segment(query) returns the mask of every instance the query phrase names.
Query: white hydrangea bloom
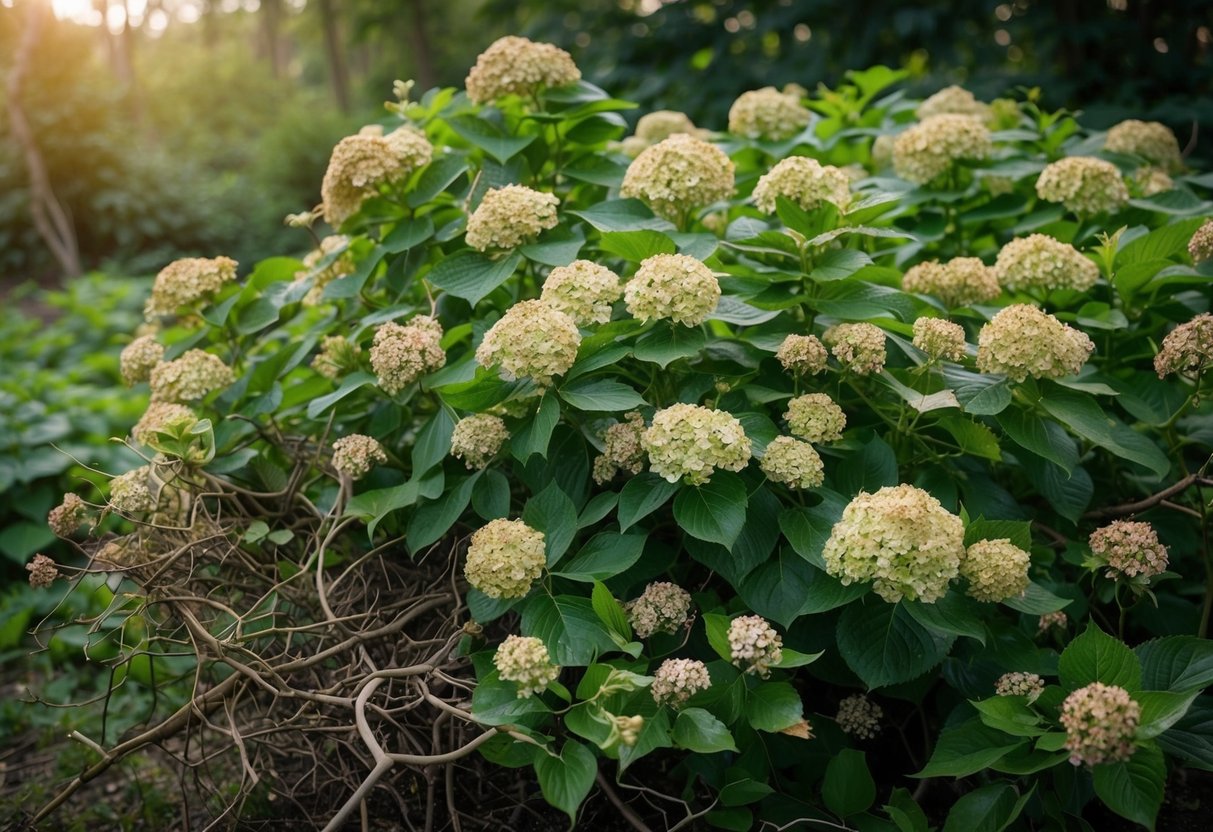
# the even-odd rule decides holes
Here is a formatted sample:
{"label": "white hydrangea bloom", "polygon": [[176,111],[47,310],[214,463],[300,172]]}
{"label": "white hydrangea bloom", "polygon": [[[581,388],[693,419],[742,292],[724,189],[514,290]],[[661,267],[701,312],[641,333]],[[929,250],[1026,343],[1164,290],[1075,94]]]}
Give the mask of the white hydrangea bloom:
{"label": "white hydrangea bloom", "polygon": [[575,362],[581,336],[572,317],[540,300],[526,300],[515,304],[488,330],[475,354],[478,363],[485,368],[497,367],[502,377],[507,380],[529,378],[542,387],[551,385],[554,377],[565,374]]}
{"label": "white hydrangea bloom", "polygon": [[640,438],[649,459],[651,470],[671,482],[681,480],[693,485],[707,483],[715,469],[739,471],[745,468],[751,456],[751,443],[739,421],[729,413],[689,404],[680,403],[659,411],[654,415],[651,425]]}

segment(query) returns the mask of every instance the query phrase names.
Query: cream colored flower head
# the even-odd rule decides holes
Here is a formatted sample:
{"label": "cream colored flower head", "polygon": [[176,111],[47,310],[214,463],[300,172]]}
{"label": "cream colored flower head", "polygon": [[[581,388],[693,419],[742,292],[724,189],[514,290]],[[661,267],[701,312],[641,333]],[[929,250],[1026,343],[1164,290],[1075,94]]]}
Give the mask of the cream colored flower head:
{"label": "cream colored flower head", "polygon": [[345,137],[334,147],[322,184],[321,191],[325,221],[337,228],[359,210],[366,199],[377,194],[381,187],[398,183],[432,160],[433,147],[420,131],[406,125],[385,136],[381,128],[376,126],[352,136]]}
{"label": "cream colored flower head", "polygon": [[810,393],[793,398],[788,403],[788,409],[783,415],[792,433],[804,440],[817,444],[840,440],[847,421],[845,413],[827,393]]}
{"label": "cream colored flower head", "polygon": [[975,257],[958,257],[941,264],[936,261],[926,261],[915,265],[905,272],[902,281],[903,291],[932,295],[938,298],[950,309],[985,302],[997,298],[1001,291],[996,271]]}
{"label": "cream colored flower head", "polygon": [[698,129],[686,114],[678,111],[660,110],[642,115],[637,122],[634,132],[635,137],[644,141],[647,145],[659,142],[675,134],[682,133],[697,137],[706,132]]}
{"label": "cream colored flower head", "polygon": [[340,473],[349,476],[351,480],[359,480],[369,473],[376,464],[385,464],[388,460],[385,450],[377,440],[369,436],[358,434],[352,434],[334,441],[332,449],[332,460],[334,468]]}
{"label": "cream colored flower head", "polygon": [[772,86],[742,93],[731,105],[728,118],[728,131],[734,135],[752,139],[779,141],[789,138],[801,132],[809,124],[811,113],[801,102],[797,95],[784,93]]}
{"label": "cream colored flower head", "polygon": [[770,442],[760,463],[761,469],[770,481],[787,484],[791,488],[802,489],[816,488],[824,482],[824,466],[820,456],[810,443],[790,437],[780,436]]}
{"label": "cream colored flower head", "polygon": [[639,597],[627,603],[625,607],[629,621],[637,637],[648,638],[657,633],[676,634],[684,627],[690,614],[692,602],[690,593],[675,584],[668,582],[654,582],[647,585]]}
{"label": "cream colored flower head", "polygon": [[893,167],[899,177],[915,184],[925,184],[948,171],[955,162],[962,160],[982,160],[989,156],[992,146],[990,132],[982,122],[969,116],[946,114],[930,117],[911,127],[897,136],[893,148]]}
{"label": "cream colored flower head", "polygon": [[1193,263],[1198,264],[1208,261],[1213,260],[1213,220],[1206,220],[1193,234],[1188,245],[1188,251]]}
{"label": "cream colored flower head", "polygon": [[50,529],[56,536],[65,539],[70,539],[87,517],[88,510],[86,505],[80,497],[73,493],[65,493],[61,503],[49,512],[47,522]]}
{"label": "cream colored flower head", "polygon": [[843,323],[831,328],[824,333],[823,339],[844,369],[859,375],[867,375],[881,372],[887,357],[885,346],[886,337],[884,331],[875,325],[867,323]]}
{"label": "cream colored flower head", "polygon": [[1003,675],[996,681],[995,692],[996,696],[1025,696],[1031,702],[1036,700],[1044,690],[1045,684],[1044,679],[1035,673],[1021,672],[1011,672]]}
{"label": "cream colored flower head", "polygon": [[1092,766],[1129,760],[1135,750],[1135,739],[1141,716],[1141,707],[1124,688],[1096,682],[1071,693],[1062,703],[1060,720],[1067,733],[1066,744],[1071,764]]}
{"label": "cream colored flower head", "polygon": [[557,208],[560,202],[556,196],[520,185],[508,185],[488,191],[467,221],[466,243],[479,251],[512,249],[531,241],[543,231],[558,225]]}
{"label": "cream colored flower head", "polygon": [[504,421],[497,416],[483,413],[468,416],[460,420],[453,429],[451,441],[451,454],[464,461],[468,469],[481,470],[488,466],[510,436]]}
{"label": "cream colored flower head", "polygon": [[125,514],[148,512],[156,509],[157,500],[151,489],[159,487],[151,479],[152,471],[151,466],[144,465],[114,478],[110,484],[110,505],[116,510]]}
{"label": "cream colored flower head", "polygon": [[1149,197],[1172,190],[1175,186],[1174,180],[1166,171],[1159,167],[1148,165],[1137,168],[1132,177],[1132,181],[1138,192],[1144,197]]}
{"label": "cream colored flower head", "polygon": [[923,351],[931,360],[956,362],[961,360],[966,352],[966,338],[964,329],[960,325],[938,318],[921,317],[915,320],[913,327],[913,346]]}
{"label": "cream colored flower head", "polygon": [[441,324],[434,318],[427,316],[416,316],[404,325],[393,322],[387,322],[376,329],[370,352],[370,363],[377,376],[379,386],[389,395],[395,395],[422,376],[446,366],[446,355],[441,346],[443,331]]}
{"label": "cream colored flower head", "polygon": [[999,602],[1023,596],[1030,582],[1029,576],[1030,558],[1029,553],[1014,545],[1009,539],[1002,539],[977,541],[968,547],[960,567],[960,574],[969,581],[967,594],[978,601],[989,602]]}
{"label": "cream colored flower head", "polygon": [[777,197],[784,197],[807,211],[814,210],[824,202],[832,203],[843,213],[851,201],[851,178],[845,170],[832,166],[823,166],[814,159],[803,156],[791,156],[780,161],[760,178],[753,192],[754,203],[763,213],[772,214],[777,211]]}
{"label": "cream colored flower head", "polygon": [[341,336],[325,336],[321,341],[321,350],[313,359],[310,365],[317,373],[332,380],[336,380],[343,374],[357,368],[359,364],[359,357],[362,353],[361,346]]}
{"label": "cream colored flower head", "polygon": [[676,134],[642,151],[627,169],[620,190],[621,196],[640,199],[658,215],[676,222],[687,216],[695,209],[730,198],[734,191],[734,163],[720,148],[687,134]]}
{"label": "cream colored flower head", "polygon": [[610,481],[621,471],[633,475],[639,474],[644,468],[645,460],[645,452],[641,439],[646,427],[644,419],[639,412],[633,411],[626,414],[625,421],[608,426],[604,434],[604,452],[595,459],[593,466],[593,477],[596,483],[601,485]]}
{"label": "cream colored flower head", "polygon": [[[352,252],[348,250],[349,238],[344,235],[329,235],[322,239],[319,246],[308,253],[302,260],[304,268],[295,274],[294,279],[298,282],[312,277],[312,284],[302,300],[303,306],[315,306],[321,303],[325,289],[330,283],[355,271],[356,265]],[[338,253],[342,252],[322,269],[316,269],[321,261]]]}
{"label": "cream colored flower head", "polygon": [[776,357],[785,370],[795,375],[815,375],[827,369],[828,353],[824,345],[816,336],[791,334],[786,337],[778,349]]}
{"label": "cream colored flower head", "polygon": [[1142,577],[1147,579],[1159,575],[1167,569],[1169,558],[1168,548],[1160,542],[1154,528],[1148,522],[1117,520],[1092,532],[1089,538],[1089,546],[1094,556],[1107,567],[1107,577],[1112,579]]}
{"label": "cream colored flower head", "polygon": [[1159,377],[1163,378],[1172,373],[1177,373],[1191,377],[1198,377],[1213,366],[1213,314],[1202,313],[1191,320],[1174,328],[1163,340],[1160,350],[1154,360],[1154,367]]}
{"label": "cream colored flower head", "polygon": [[705,664],[698,660],[673,658],[664,660],[657,670],[650,691],[656,703],[679,709],[695,694],[711,687],[710,675]]}
{"label": "cream colored flower head", "polygon": [[535,42],[520,36],[506,36],[497,40],[478,56],[465,81],[468,97],[476,104],[486,104],[509,95],[529,97],[544,89],[560,87],[579,82],[581,74],[569,53],[552,44]]}
{"label": "cream colored flower head", "polygon": [[520,598],[526,595],[535,581],[539,578],[545,565],[545,538],[543,533],[530,527],[521,520],[496,519],[489,522],[472,535],[465,566],[465,575],[470,585],[491,598]]}
{"label": "cream colored flower head", "polygon": [[874,493],[862,492],[847,505],[840,520],[835,524],[823,550],[827,571],[845,585],[872,580],[874,591],[887,602],[895,603],[905,598],[931,604],[946,594],[950,582],[957,577],[965,553],[963,525],[960,518],[947,511],[938,500],[926,491],[907,484],[883,488]]}
{"label": "cream colored flower head", "polygon": [[1098,266],[1071,245],[1044,234],[1032,234],[1026,237],[1014,239],[1000,249],[994,268],[1002,285],[1011,290],[1062,290],[1085,291],[1095,285],[1099,277]]}
{"label": "cream colored flower head", "polygon": [[149,379],[152,369],[163,360],[165,349],[152,335],[144,335],[137,338],[124,348],[120,355],[120,370],[124,383],[129,387]]}
{"label": "cream colored flower head", "polygon": [[624,294],[619,275],[605,267],[586,260],[577,260],[568,265],[554,268],[547,277],[542,288],[541,299],[552,307],[569,315],[580,326],[609,323],[613,305]]}
{"label": "cream colored flower head", "polygon": [[700,325],[715,311],[721,294],[718,280],[711,270],[697,259],[684,254],[657,254],[645,259],[635,274],[624,286],[624,298],[628,312],[639,320],[646,322],[652,319],[667,319],[687,327]]}
{"label": "cream colored flower head", "polygon": [[227,257],[210,258],[187,258],[174,261],[159,272],[155,279],[151,296],[145,305],[145,317],[149,322],[160,316],[174,315],[184,308],[194,312],[198,304],[211,300],[225,284],[236,279],[237,262]]}
{"label": "cream colored flower head", "polygon": [[641,444],[648,455],[651,471],[673,483],[681,479],[688,484],[699,485],[708,482],[715,469],[738,471],[744,469],[751,457],[751,443],[739,421],[728,412],[682,403],[657,411],[650,426],[642,435]]}
{"label": "cream colored flower head", "polygon": [[235,381],[235,374],[219,357],[198,349],[191,349],[175,360],[161,363],[153,368],[149,377],[152,401],[183,403],[199,400],[216,390],[229,386]]}
{"label": "cream colored flower head", "polygon": [[1027,304],[1016,304],[1004,308],[982,327],[978,337],[977,367],[983,373],[1003,373],[1018,383],[1030,376],[1036,378],[1057,378],[1077,374],[1094,350],[1094,344],[1088,336],[1035,307]]}
{"label": "cream colored flower head", "polygon": [[957,85],[952,85],[936,92],[923,101],[916,110],[916,115],[920,120],[946,114],[966,116],[985,122],[992,121],[993,113],[990,105],[977,100],[971,92]]}
{"label": "cream colored flower head", "polygon": [[835,721],[843,732],[862,740],[874,739],[880,732],[883,709],[863,694],[855,694],[844,698],[840,701]]}
{"label": "cream colored flower head", "polygon": [[1055,629],[1063,631],[1068,627],[1069,621],[1068,615],[1062,611],[1055,611],[1040,615],[1038,619],[1037,636],[1043,635]]}
{"label": "cream colored flower head", "polygon": [[752,673],[765,678],[769,676],[770,668],[782,661],[782,639],[763,617],[754,615],[738,616],[731,621],[727,636],[730,647],[732,663],[747,673]]}
{"label": "cream colored flower head", "polygon": [[1036,193],[1043,200],[1055,203],[1062,203],[1066,209],[1082,216],[1090,216],[1106,212],[1115,213],[1126,206],[1130,196],[1119,169],[1109,162],[1093,157],[1068,157],[1046,165],[1036,182]]}
{"label": "cream colored flower head", "polygon": [[131,431],[132,437],[141,445],[150,445],[156,438],[157,433],[165,430],[170,426],[182,423],[193,423],[197,421],[197,415],[192,409],[184,405],[172,402],[152,401]]}
{"label": "cream colored flower head", "polygon": [[549,652],[541,639],[533,637],[523,637],[511,634],[505,640],[497,649],[493,660],[501,680],[513,682],[519,686],[517,698],[528,698],[535,693],[541,693],[558,677],[560,668],[552,663]]}
{"label": "cream colored flower head", "polygon": [[1177,138],[1171,129],[1159,122],[1149,122],[1133,119],[1122,121],[1108,130],[1105,143],[1105,151],[1138,155],[1169,172],[1176,172],[1182,168],[1181,150]]}
{"label": "cream colored flower head", "polygon": [[502,377],[510,381],[520,378],[529,378],[542,387],[551,385],[555,376],[563,375],[575,362],[581,337],[576,325],[571,317],[540,300],[526,300],[515,304],[489,329],[475,354],[478,363],[485,368],[497,367]]}
{"label": "cream colored flower head", "polygon": [[889,167],[893,163],[895,147],[897,136],[892,134],[885,134],[874,137],[871,149],[871,162],[874,170],[879,170]]}

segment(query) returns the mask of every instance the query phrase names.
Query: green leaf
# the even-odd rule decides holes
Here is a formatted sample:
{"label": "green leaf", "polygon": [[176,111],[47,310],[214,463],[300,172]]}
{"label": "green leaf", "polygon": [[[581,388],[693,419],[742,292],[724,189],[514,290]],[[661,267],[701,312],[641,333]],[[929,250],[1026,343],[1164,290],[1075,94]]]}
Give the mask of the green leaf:
{"label": "green leaf", "polygon": [[554,596],[543,593],[529,599],[522,608],[521,629],[523,635],[538,637],[547,645],[556,664],[569,667],[590,665],[599,654],[617,649],[617,645],[603,626],[589,599],[564,595]]}
{"label": "green leaf", "polygon": [[598,618],[606,625],[609,630],[617,635],[626,642],[632,639],[632,630],[623,606],[600,581],[594,581],[591,596],[591,606]]}
{"label": "green leaf", "polygon": [[487,520],[507,518],[510,512],[510,484],[508,478],[499,471],[487,468],[473,489],[471,501],[473,509],[481,518]]}
{"label": "green leaf", "polygon": [[1092,622],[1086,630],[1072,641],[1061,654],[1058,667],[1061,683],[1067,689],[1072,691],[1096,682],[1123,687],[1131,693],[1141,690],[1142,669],[1138,658],[1125,644],[1103,632]]}
{"label": "green leaf", "polygon": [[1078,463],[1078,453],[1074,441],[1059,424],[1053,421],[1044,419],[1018,408],[1010,408],[999,414],[997,418],[998,423],[1012,440],[1024,448],[1060,466],[1069,475]]}
{"label": "green leaf", "polygon": [[584,529],[601,521],[616,508],[619,496],[616,492],[607,491],[596,494],[586,503],[578,517],[578,529]]}
{"label": "green leaf", "polygon": [[672,738],[677,746],[698,753],[712,753],[720,751],[738,751],[733,739],[725,724],[707,711],[700,708],[687,708],[679,713],[675,721]]}
{"label": "green leaf", "polygon": [[640,262],[656,254],[673,254],[677,251],[675,242],[663,233],[648,228],[638,230],[605,232],[599,242],[600,248],[605,252],[616,255],[632,262]]}
{"label": "green leaf", "polygon": [[419,432],[411,454],[414,479],[419,477],[441,462],[450,453],[451,439],[455,424],[454,419],[447,408],[439,408]]}
{"label": "green leaf", "polygon": [[901,604],[889,604],[879,599],[863,604],[852,604],[845,608],[838,621],[836,636],[839,652],[846,663],[871,689],[909,681],[923,674],[941,662],[951,648],[956,636],[939,634],[920,625]]}
{"label": "green leaf", "polygon": [[984,724],[1014,736],[1027,737],[1040,736],[1046,732],[1046,728],[1040,726],[1041,718],[1028,703],[1027,696],[996,696],[989,699],[970,702],[978,711]]}
{"label": "green leaf", "polygon": [[556,482],[552,481],[540,492],[529,499],[524,509],[522,517],[526,524],[544,533],[547,563],[549,567],[557,563],[569,547],[577,532],[577,513],[573,503]]}
{"label": "green leaf", "polygon": [[1148,690],[1185,691],[1204,688],[1213,683],[1213,641],[1193,636],[1170,636],[1147,641],[1134,649],[1142,665],[1142,687]]}
{"label": "green leaf", "polygon": [[995,461],[1001,461],[1002,457],[1001,449],[996,435],[985,425],[957,414],[948,414],[939,419],[938,424],[948,432],[955,439],[958,446],[967,454]]}
{"label": "green leaf", "polygon": [[618,747],[619,755],[619,769],[622,773],[632,764],[656,749],[672,747],[671,730],[669,710],[664,708],[659,710],[653,715],[645,718],[645,723],[640,732],[635,745],[630,747],[622,745]]}
{"label": "green leaf", "polygon": [[1141,716],[1138,737],[1145,739],[1156,737],[1166,731],[1185,716],[1200,690],[1195,689],[1183,693],[1167,691],[1146,691],[1135,694],[1135,698],[1141,706]]}
{"label": "green leaf", "polygon": [[675,229],[672,223],[654,216],[645,204],[637,199],[618,199],[601,202],[587,209],[568,212],[583,219],[600,232],[627,231],[641,229],[652,229],[660,231],[671,231]]}
{"label": "green leaf", "polygon": [[964,411],[972,415],[997,415],[1010,405],[1012,398],[1009,382],[1000,376],[974,373],[953,365],[945,364],[942,370],[945,381],[954,392]]}
{"label": "green leaf", "polygon": [[586,582],[595,582],[609,579],[625,571],[639,559],[644,549],[645,537],[641,535],[620,534],[613,532],[601,532],[589,540],[575,556],[553,573],[572,580]]}
{"label": "green leaf", "polygon": [[893,790],[888,804],[883,807],[897,826],[899,832],[928,832],[929,828],[928,820],[922,810],[914,800],[909,791],[903,788],[898,788]]}
{"label": "green leaf", "polygon": [[655,328],[637,339],[633,355],[639,360],[657,364],[664,369],[671,363],[678,359],[698,355],[706,344],[706,337],[700,327],[686,327],[661,320]]}
{"label": "green leaf", "polygon": [[268,298],[263,297],[255,300],[247,306],[237,312],[236,321],[236,329],[238,333],[245,335],[257,332],[278,320],[280,310],[278,305]]}
{"label": "green leaf", "polygon": [[1014,822],[1022,811],[1026,798],[1021,798],[1010,784],[998,783],[980,787],[960,798],[950,810],[942,832],[1001,832]]}
{"label": "green leaf", "polygon": [[370,373],[362,372],[355,372],[344,378],[338,390],[310,401],[307,408],[308,419],[315,419],[329,408],[346,397],[359,388],[376,382],[376,377]]}
{"label": "green leaf", "polygon": [[535,752],[534,766],[544,798],[551,805],[565,812],[570,817],[570,829],[576,822],[578,809],[593,786],[598,769],[596,756],[588,747],[570,738],[565,743],[558,758],[540,749]]}
{"label": "green leaf", "polygon": [[824,655],[824,651],[811,654],[805,654],[790,648],[784,647],[782,650],[782,656],[779,662],[772,666],[782,669],[789,669],[808,665],[814,662]]}
{"label": "green leaf", "polygon": [[1025,521],[999,520],[986,520],[983,516],[969,522],[965,527],[964,542],[965,547],[982,540],[1009,539],[1012,544],[1025,551],[1031,551],[1031,527],[1029,522]]}
{"label": "green leaf", "polygon": [[796,724],[804,719],[803,706],[800,696],[788,682],[763,682],[750,692],[746,705],[746,719],[753,729],[775,733]]}
{"label": "green leaf", "polygon": [[778,521],[780,529],[797,554],[819,569],[824,571],[825,563],[822,554],[825,545],[831,534],[834,523],[838,520],[841,514],[841,505],[838,512],[826,511],[824,505],[812,508],[795,507],[786,509],[781,512]]}
{"label": "green leaf", "polygon": [[519,250],[526,258],[534,262],[554,267],[567,266],[575,260],[585,243],[584,231],[579,225],[570,230],[562,226],[543,234],[539,240],[522,246]]}
{"label": "green leaf", "polygon": [[422,480],[412,480],[396,486],[364,492],[353,497],[347,502],[345,515],[359,518],[368,523],[368,534],[372,535],[380,522],[391,512],[413,505],[423,496],[422,492],[429,490],[422,485],[429,482],[437,486],[437,493],[441,493],[444,482],[442,470],[436,469],[436,476]]}
{"label": "green leaf", "polygon": [[1095,792],[1108,808],[1117,814],[1152,830],[1155,828],[1155,820],[1163,799],[1166,776],[1166,766],[1162,752],[1155,743],[1147,743],[1138,747],[1131,758],[1124,762],[1102,764],[1094,767],[1093,774]]}
{"label": "green leaf", "polygon": [[811,589],[816,569],[785,546],[779,553],[747,574],[737,588],[742,599],[753,612],[778,623],[786,628],[799,616],[812,594]]}
{"label": "green leaf", "polygon": [[732,619],[726,615],[708,613],[703,615],[705,631],[709,644],[713,649],[724,661],[728,662],[732,661],[732,655],[730,643],[728,639],[728,632]]}
{"label": "green leaf", "polygon": [[853,249],[834,249],[828,251],[816,260],[808,276],[814,281],[821,283],[841,280],[849,277],[865,266],[871,265],[873,261],[869,255],[861,251]]}
{"label": "green leaf", "polygon": [[864,753],[851,748],[844,748],[831,758],[827,766],[822,787],[822,797],[827,807],[836,815],[843,818],[866,811],[876,800],[876,786],[867,765]]}
{"label": "green leaf", "polygon": [[560,418],[560,405],[556,395],[544,395],[536,411],[526,423],[514,433],[510,441],[513,456],[521,462],[526,462],[534,453],[546,458],[552,434]]}
{"label": "green leaf", "polygon": [[838,488],[845,494],[855,495],[862,491],[874,492],[885,486],[897,485],[899,481],[897,459],[891,447],[878,436],[874,436],[866,442],[858,453],[849,455],[845,464],[834,468]]}
{"label": "green leaf", "polygon": [[1190,708],[1185,716],[1169,729],[1158,737],[1157,741],[1167,753],[1185,761],[1188,765],[1207,771],[1213,771],[1213,699],[1207,696],[1200,696]]}
{"label": "green leaf", "polygon": [[628,385],[613,380],[597,378],[592,379],[582,378],[570,382],[558,390],[559,395],[570,405],[582,411],[597,412],[612,412],[629,410],[646,405],[644,398]]}
{"label": "green leaf", "polygon": [[444,191],[462,175],[467,171],[467,160],[462,153],[448,153],[435,159],[425,168],[408,196],[408,203],[411,208],[417,208],[427,203]]}
{"label": "green leaf", "polygon": [[1023,597],[1007,599],[1002,602],[1005,606],[1023,613],[1031,615],[1041,615],[1063,609],[1073,602],[1069,599],[1058,596],[1035,583],[1030,583]]}
{"label": "green leaf", "polygon": [[473,307],[513,275],[522,259],[521,254],[513,253],[501,260],[494,260],[472,250],[466,249],[456,252],[437,263],[427,275],[429,282],[446,293],[467,300]]}
{"label": "green leaf", "polygon": [[1108,450],[1117,456],[1138,463],[1161,477],[1170,472],[1171,462],[1152,440],[1130,428],[1107,414],[1093,397],[1054,387],[1041,400],[1041,405],[1051,414],[1065,424],[1078,435]]}
{"label": "green leaf", "polygon": [[521,716],[550,712],[539,696],[518,698],[518,686],[514,683],[500,680],[495,669],[477,681],[472,697],[472,715],[477,722],[490,726],[516,723]]}
{"label": "green leaf", "polygon": [[962,636],[974,639],[983,645],[986,643],[986,629],[979,606],[970,599],[956,591],[952,591],[936,602],[929,604],[905,600],[901,602],[909,614],[920,624],[937,634]]}
{"label": "green leaf", "polygon": [[617,514],[621,530],[625,531],[637,522],[662,506],[678,491],[680,486],[676,481],[672,483],[651,472],[645,472],[628,480],[620,491]]}
{"label": "green leaf", "polygon": [[675,519],[684,532],[698,539],[719,544],[730,550],[740,534],[745,522],[748,497],[746,486],[739,476],[730,472],[717,471],[709,482],[700,486],[684,486],[675,498],[673,510]]}
{"label": "green leaf", "polygon": [[474,146],[481,148],[499,162],[503,164],[529,145],[536,139],[537,135],[525,135],[519,136],[506,133],[502,128],[491,122],[472,115],[458,115],[447,118],[446,122],[451,129]]}
{"label": "green leaf", "polygon": [[[735,807],[754,803],[774,793],[774,789],[766,783],[753,780],[743,773],[742,779],[732,780],[724,785],[719,794],[721,806]],[[744,829],[749,830],[748,822]]]}
{"label": "green leaf", "polygon": [[926,766],[914,776],[919,778],[940,777],[965,777],[988,768],[1007,754],[1026,745],[1027,739],[1009,737],[1001,731],[974,721],[951,728],[944,729]]}
{"label": "green leaf", "polygon": [[397,254],[415,247],[432,237],[435,229],[432,219],[428,215],[419,219],[409,220],[403,220],[398,224],[383,238],[381,245],[385,251],[391,254]]}
{"label": "green leaf", "polygon": [[409,523],[407,533],[407,545],[412,554],[418,554],[420,550],[438,541],[460,517],[470,502],[472,491],[482,472],[475,472],[461,481],[456,487],[447,489],[439,499],[419,507]]}

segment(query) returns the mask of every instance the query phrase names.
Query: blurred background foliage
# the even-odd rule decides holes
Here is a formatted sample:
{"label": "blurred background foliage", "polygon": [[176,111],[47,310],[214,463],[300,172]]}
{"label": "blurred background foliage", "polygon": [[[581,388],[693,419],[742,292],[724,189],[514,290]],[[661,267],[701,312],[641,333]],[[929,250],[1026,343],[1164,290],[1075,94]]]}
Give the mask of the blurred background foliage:
{"label": "blurred background foliage", "polygon": [[[1021,88],[1039,87],[1044,108],[1084,105],[1084,123],[1097,129],[1129,116],[1165,121],[1205,159],[1208,144],[1194,139],[1213,129],[1213,5],[1203,0],[949,0],[918,2],[831,0],[335,0],[0,0],[0,75],[8,75],[32,4],[52,7],[56,16],[44,26],[20,97],[47,165],[52,187],[72,217],[84,267],[145,274],[184,254],[229,254],[244,264],[307,244],[282,226],[283,215],[313,206],[330,148],[339,137],[376,118],[395,78],[414,78],[420,88],[460,84],[477,53],[502,34],[514,32],[559,44],[572,52],[587,79],[641,105],[637,113],[660,108],[681,109],[705,127],[723,127],[730,102],[743,91],[770,84],[837,85],[848,69],[880,64],[910,68],[909,93],[922,94],[959,82],[987,100]],[[28,173],[0,105],[0,281],[52,276],[55,267],[29,220]]]}

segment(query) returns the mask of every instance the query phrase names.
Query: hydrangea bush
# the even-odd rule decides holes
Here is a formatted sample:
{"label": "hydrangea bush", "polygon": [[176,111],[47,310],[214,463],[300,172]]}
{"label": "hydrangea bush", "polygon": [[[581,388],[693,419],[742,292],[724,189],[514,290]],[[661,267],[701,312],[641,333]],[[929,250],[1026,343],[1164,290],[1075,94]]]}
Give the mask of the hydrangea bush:
{"label": "hydrangea bush", "polygon": [[[543,797],[573,820],[594,788],[663,824],[637,790],[659,792],[682,807],[665,818],[739,830],[809,818],[840,828],[926,832],[929,823],[952,828],[1075,829],[1082,814],[1109,811],[1152,828],[1170,775],[1183,767],[1213,770],[1213,647],[1207,639],[1213,591],[1208,514],[1213,432],[1209,176],[1187,171],[1167,128],[1129,121],[1103,135],[1028,99],[985,104],[957,87],[917,103],[892,90],[903,74],[881,67],[853,73],[839,90],[761,89],[744,94],[716,133],[677,113],[653,114],[626,140],[629,105],[586,82],[563,50],[508,37],[481,55],[466,84],[389,104],[393,118],[337,145],[317,211],[290,219],[304,229],[324,217],[341,236],[317,237],[306,259],[271,258],[238,281],[228,259],[178,261],[157,277],[144,326],[122,354],[123,377],[153,400],[129,440],[148,460],[88,505],[72,494],[50,517],[55,533],[76,539],[95,569],[128,569],[136,591],[156,597],[180,572],[153,568],[188,552],[193,570],[268,570],[279,585],[326,598],[352,568],[374,556],[405,569],[436,568],[457,591],[443,660],[467,693],[444,707],[482,732],[459,751],[504,767],[533,767]],[[428,671],[388,664],[348,691],[339,680],[323,694],[367,705],[385,679]],[[255,673],[256,633],[206,661]],[[106,511],[129,521],[125,537],[86,539],[87,526]],[[1165,166],[1172,187],[1147,197],[1134,183],[1138,169]],[[254,604],[233,588],[208,597],[233,606]],[[347,633],[358,619],[326,614],[318,622]],[[230,619],[217,617],[210,638],[228,639]],[[369,583],[365,606],[385,602]]]}

